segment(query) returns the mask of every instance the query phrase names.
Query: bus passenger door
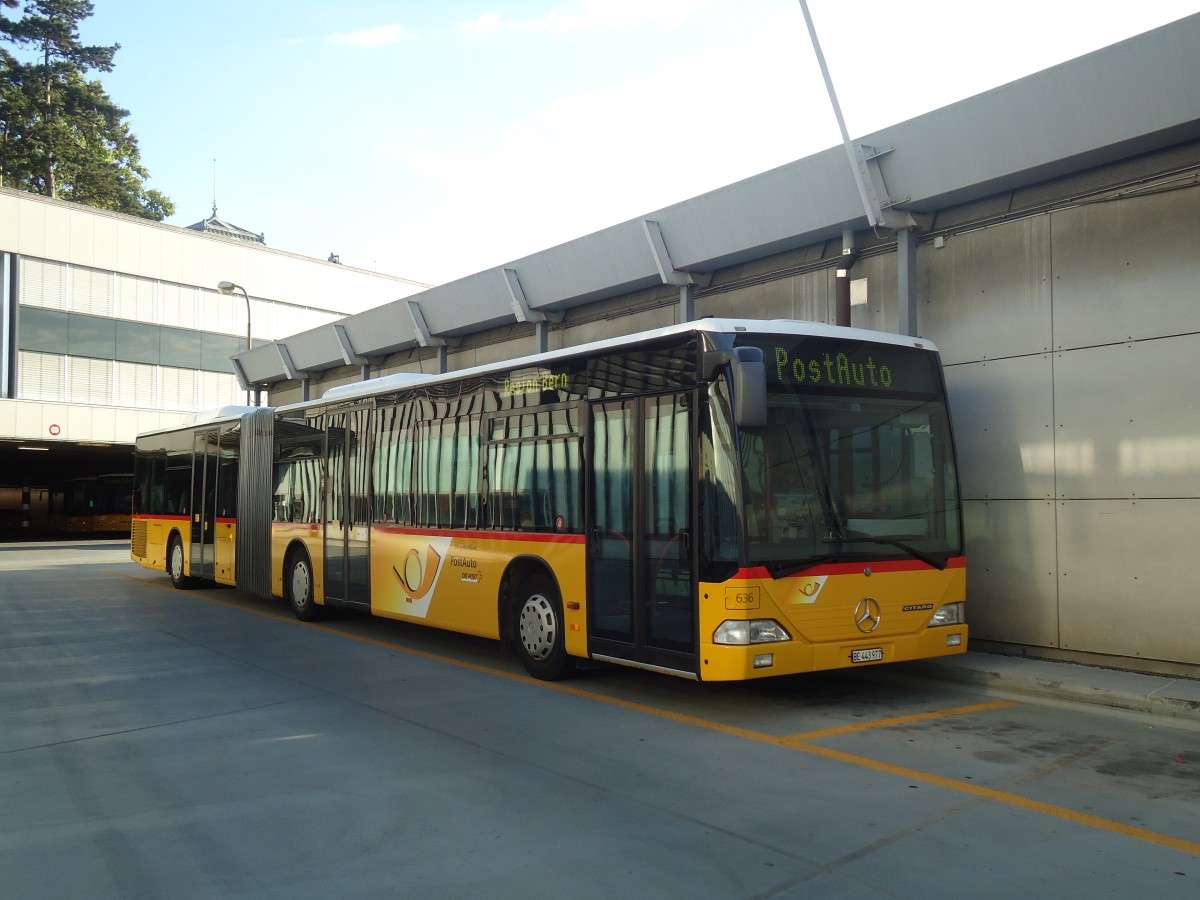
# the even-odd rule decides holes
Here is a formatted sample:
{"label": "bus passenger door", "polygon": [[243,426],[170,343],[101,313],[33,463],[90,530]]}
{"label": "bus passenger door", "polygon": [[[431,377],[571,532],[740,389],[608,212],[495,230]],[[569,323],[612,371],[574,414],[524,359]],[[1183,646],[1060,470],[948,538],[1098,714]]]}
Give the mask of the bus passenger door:
{"label": "bus passenger door", "polygon": [[240,444],[240,432],[236,430],[227,430],[219,435],[219,455],[216,471],[217,477],[215,515],[215,581],[228,584],[235,583],[236,514],[238,459]]}
{"label": "bus passenger door", "polygon": [[325,520],[325,598],[334,605],[370,608],[369,563],[370,520],[368,408],[328,414],[326,421],[327,451]]}
{"label": "bus passenger door", "polygon": [[595,656],[679,672],[696,674],[696,588],[694,580],[692,528],[692,394],[679,393],[594,404],[591,421],[591,520],[588,527],[589,651]]}
{"label": "bus passenger door", "polygon": [[194,440],[192,499],[192,507],[190,511],[191,533],[190,576],[211,580],[215,577],[216,501],[218,454],[218,431],[197,431]]}

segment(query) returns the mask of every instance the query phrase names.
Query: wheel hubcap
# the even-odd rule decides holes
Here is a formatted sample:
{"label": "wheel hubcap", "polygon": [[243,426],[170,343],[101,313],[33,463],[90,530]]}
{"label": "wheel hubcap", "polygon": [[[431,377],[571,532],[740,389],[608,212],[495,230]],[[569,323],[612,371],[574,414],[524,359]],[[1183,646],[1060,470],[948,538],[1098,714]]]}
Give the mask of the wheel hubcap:
{"label": "wheel hubcap", "polygon": [[291,593],[293,604],[298,607],[303,607],[308,599],[309,582],[307,566],[303,564],[298,564],[293,567],[291,581]]}
{"label": "wheel hubcap", "polygon": [[557,635],[557,625],[552,604],[544,595],[537,594],[530,597],[525,601],[520,614],[519,622],[520,638],[527,654],[534,660],[544,660],[553,649]]}

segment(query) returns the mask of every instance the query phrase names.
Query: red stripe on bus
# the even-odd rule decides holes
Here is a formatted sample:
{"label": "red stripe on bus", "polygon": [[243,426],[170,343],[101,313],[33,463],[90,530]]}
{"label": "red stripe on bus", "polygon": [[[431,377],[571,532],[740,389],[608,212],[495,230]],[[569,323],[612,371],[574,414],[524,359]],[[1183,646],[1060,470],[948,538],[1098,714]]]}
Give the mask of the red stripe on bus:
{"label": "red stripe on bus", "polygon": [[[914,560],[899,560],[833,563],[821,564],[803,570],[787,577],[808,577],[826,575],[860,574],[867,566],[875,573],[903,572],[924,570],[932,567],[920,561]],[[766,566],[755,566],[741,569],[729,580],[772,579]],[[966,558],[961,556],[948,559],[946,569],[960,569],[966,566]]]}
{"label": "red stripe on bus", "polygon": [[583,534],[544,532],[538,533],[503,531],[460,530],[438,529],[423,529],[394,526],[372,525],[372,530],[392,534],[402,534],[412,536],[432,536],[496,541],[501,540],[549,543],[559,543],[582,544],[586,540]]}

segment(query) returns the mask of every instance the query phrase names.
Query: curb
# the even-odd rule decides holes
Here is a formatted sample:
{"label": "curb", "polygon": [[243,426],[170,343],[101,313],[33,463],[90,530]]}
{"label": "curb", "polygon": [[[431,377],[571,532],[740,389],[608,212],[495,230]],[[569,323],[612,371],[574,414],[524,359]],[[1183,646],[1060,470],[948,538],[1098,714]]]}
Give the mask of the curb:
{"label": "curb", "polygon": [[904,670],[916,676],[968,684],[990,691],[1116,709],[1172,718],[1200,723],[1200,681],[1168,676],[1159,676],[1067,663],[969,651],[961,656],[907,663]]}

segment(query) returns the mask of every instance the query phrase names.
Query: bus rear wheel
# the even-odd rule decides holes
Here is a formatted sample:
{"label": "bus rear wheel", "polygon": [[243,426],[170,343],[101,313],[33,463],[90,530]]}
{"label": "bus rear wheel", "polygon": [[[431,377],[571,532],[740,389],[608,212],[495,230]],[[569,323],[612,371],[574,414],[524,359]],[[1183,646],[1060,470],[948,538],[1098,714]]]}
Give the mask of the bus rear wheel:
{"label": "bus rear wheel", "polygon": [[182,541],[178,534],[173,534],[168,544],[167,561],[167,570],[173,586],[177,589],[185,589],[191,586],[192,581],[184,572],[185,559]]}
{"label": "bus rear wheel", "polygon": [[304,551],[296,551],[291,554],[286,568],[285,581],[288,599],[294,613],[299,620],[307,622],[316,620],[320,617],[322,609],[314,600],[312,568],[309,558]]}
{"label": "bus rear wheel", "polygon": [[553,582],[547,577],[539,575],[525,580],[518,592],[515,607],[514,632],[518,656],[530,675],[543,680],[555,680],[569,675],[574,669],[575,659],[567,654],[565,647],[565,630],[561,599]]}

